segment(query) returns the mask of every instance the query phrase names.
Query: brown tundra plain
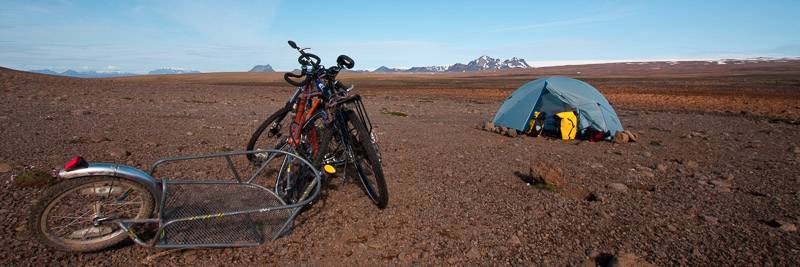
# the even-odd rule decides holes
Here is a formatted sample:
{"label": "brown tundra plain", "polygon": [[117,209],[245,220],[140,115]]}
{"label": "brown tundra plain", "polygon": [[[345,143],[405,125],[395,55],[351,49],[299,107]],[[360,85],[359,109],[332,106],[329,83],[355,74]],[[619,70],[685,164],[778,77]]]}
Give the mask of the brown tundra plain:
{"label": "brown tundra plain", "polygon": [[[103,265],[502,265],[589,266],[628,262],[635,265],[800,265],[800,166],[800,61],[789,61],[695,62],[622,63],[539,68],[533,70],[447,74],[407,73],[344,73],[340,78],[363,96],[377,134],[390,196],[388,208],[379,210],[370,204],[355,182],[337,179],[324,186],[321,198],[301,215],[290,235],[254,248],[162,250],[141,247],[128,242],[102,252],[79,254],[51,251],[34,240],[28,227],[30,208],[53,178],[47,175],[76,154],[93,161],[119,162],[143,169],[161,157],[243,149],[255,127],[284,103],[291,90],[278,73],[220,73],[146,76],[105,79],[66,78],[0,69],[0,237],[0,266]],[[637,143],[583,142],[530,137],[507,137],[480,129],[512,91],[529,80],[552,75],[573,76],[597,87],[613,104],[625,128],[639,135]],[[543,165],[558,176],[559,187],[531,187],[521,178]]]}

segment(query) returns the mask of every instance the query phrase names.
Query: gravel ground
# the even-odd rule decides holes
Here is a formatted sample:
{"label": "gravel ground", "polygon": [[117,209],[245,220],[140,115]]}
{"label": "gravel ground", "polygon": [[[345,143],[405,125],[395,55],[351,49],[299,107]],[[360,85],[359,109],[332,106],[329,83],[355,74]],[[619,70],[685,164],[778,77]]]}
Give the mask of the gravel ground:
{"label": "gravel ground", "polygon": [[[48,171],[63,164],[71,155],[82,154],[92,161],[119,162],[142,168],[164,156],[203,153],[243,147],[253,129],[288,97],[288,89],[253,86],[191,84],[57,78],[0,70],[0,139],[0,178],[2,182],[0,232],[4,240],[0,250],[0,265],[137,265],[144,264],[261,265],[265,264],[320,265],[476,265],[579,265],[629,257],[658,265],[773,265],[796,266],[800,263],[800,236],[796,230],[800,217],[800,125],[739,115],[620,106],[616,108],[625,127],[640,135],[638,142],[625,144],[574,142],[528,137],[511,138],[478,129],[491,117],[503,98],[463,97],[405,94],[384,90],[363,91],[382,151],[390,196],[389,207],[377,211],[354,183],[328,185],[321,200],[300,217],[291,236],[253,248],[184,250],[157,250],[126,244],[99,253],[75,254],[51,251],[32,240],[26,225],[29,208],[44,188],[18,185],[11,177],[30,169]],[[528,186],[522,179],[538,161],[561,167],[563,185],[554,191]],[[409,117],[391,116],[380,111],[405,112]]]}

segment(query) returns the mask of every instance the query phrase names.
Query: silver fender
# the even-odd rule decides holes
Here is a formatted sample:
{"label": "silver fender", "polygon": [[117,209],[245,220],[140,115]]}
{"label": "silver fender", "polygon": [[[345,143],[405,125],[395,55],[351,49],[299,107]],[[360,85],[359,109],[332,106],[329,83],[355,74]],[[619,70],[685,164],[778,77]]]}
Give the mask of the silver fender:
{"label": "silver fender", "polygon": [[159,203],[161,199],[161,186],[159,181],[139,169],[124,165],[111,163],[90,163],[88,167],[70,171],[60,170],[58,176],[64,179],[71,179],[90,176],[110,176],[122,178],[141,184],[148,189],[155,199],[156,203]]}

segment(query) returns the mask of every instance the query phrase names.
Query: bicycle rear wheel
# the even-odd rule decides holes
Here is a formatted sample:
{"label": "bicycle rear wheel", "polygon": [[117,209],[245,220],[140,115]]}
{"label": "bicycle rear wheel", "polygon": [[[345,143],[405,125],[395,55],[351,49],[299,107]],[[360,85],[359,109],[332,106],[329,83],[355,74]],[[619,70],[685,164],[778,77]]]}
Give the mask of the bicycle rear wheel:
{"label": "bicycle rear wheel", "polygon": [[385,208],[388,202],[388,192],[379,154],[378,149],[365,125],[353,111],[347,111],[347,126],[350,142],[350,146],[353,152],[353,160],[360,180],[367,195],[374,204],[381,209]]}

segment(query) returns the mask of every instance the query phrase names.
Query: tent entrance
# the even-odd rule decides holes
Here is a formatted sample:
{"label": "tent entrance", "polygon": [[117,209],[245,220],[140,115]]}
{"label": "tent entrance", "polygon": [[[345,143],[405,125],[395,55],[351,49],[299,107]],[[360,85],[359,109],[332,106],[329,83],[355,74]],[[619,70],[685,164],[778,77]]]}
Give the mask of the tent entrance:
{"label": "tent entrance", "polygon": [[[560,118],[557,117],[556,114],[567,111],[574,111],[574,108],[564,102],[557,96],[551,93],[549,90],[545,89],[537,101],[528,117],[529,122],[537,118],[536,117],[535,113],[539,111],[539,116],[542,116],[544,131],[543,129],[542,134],[547,136],[561,138],[560,127]],[[525,132],[537,132],[531,130],[530,127],[534,124],[528,123]]]}

